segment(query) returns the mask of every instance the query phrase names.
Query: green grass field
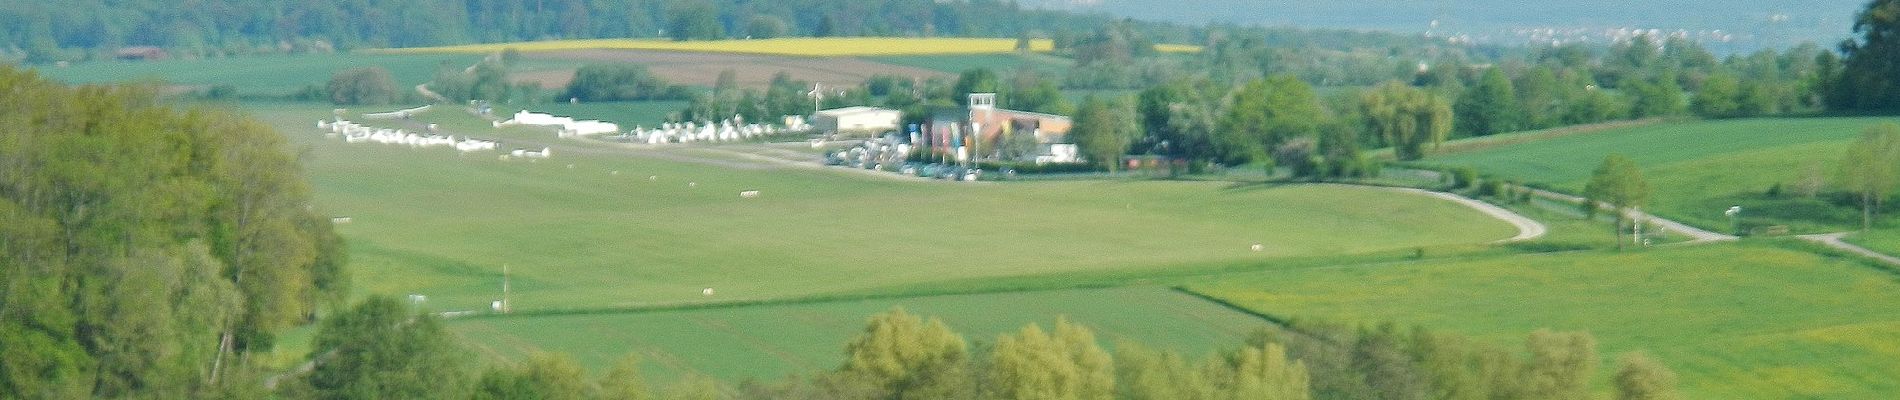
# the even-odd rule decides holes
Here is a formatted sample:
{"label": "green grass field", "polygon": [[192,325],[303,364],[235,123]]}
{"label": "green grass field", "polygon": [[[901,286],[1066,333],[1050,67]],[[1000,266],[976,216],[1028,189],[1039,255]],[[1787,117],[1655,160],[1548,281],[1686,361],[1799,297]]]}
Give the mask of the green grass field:
{"label": "green grass field", "polygon": [[381,67],[389,70],[402,89],[429,81],[440,64],[445,61],[458,66],[469,65],[479,60],[480,56],[458,55],[308,54],[304,55],[273,55],[191,60],[178,59],[154,62],[128,62],[106,61],[75,64],[66,68],[41,68],[39,73],[60,81],[74,84],[113,83],[132,81],[155,81],[175,85],[197,86],[234,85],[241,95],[281,96],[293,93],[308,85],[325,85],[335,72],[358,67]]}
{"label": "green grass field", "polygon": [[[464,156],[447,149],[414,149],[322,139],[310,126],[328,111],[258,110],[308,146],[306,160],[323,211],[354,220],[338,228],[350,244],[359,288],[375,293],[424,293],[440,309],[481,309],[498,296],[501,269],[509,266],[517,309],[586,308],[837,295],[937,281],[1088,271],[1171,268],[1209,263],[1342,254],[1488,242],[1515,234],[1510,226],[1453,203],[1373,189],[1326,186],[1239,186],[1218,182],[1078,182],[970,185],[857,178],[852,175],[805,169],[748,170],[663,160],[682,152],[580,154],[557,147],[554,160],[499,162],[492,153]],[[493,134],[508,143],[535,136],[552,143],[552,134],[517,130]],[[744,190],[761,190],[761,198],[740,199]],[[700,296],[705,287],[717,288],[718,297]],[[1252,243],[1264,243],[1265,252],[1248,251]]]}
{"label": "green grass field", "polygon": [[[1423,163],[1450,166],[1470,166],[1499,177],[1549,185],[1559,190],[1579,194],[1588,176],[1607,154],[1622,153],[1642,166],[1652,192],[1647,211],[1706,228],[1726,231],[1731,222],[1721,213],[1732,205],[1743,205],[1745,226],[1786,225],[1798,232],[1840,231],[1858,226],[1858,214],[1850,207],[1833,206],[1824,199],[1810,199],[1792,194],[1796,183],[1814,169],[1827,181],[1834,181],[1836,166],[1848,143],[1858,136],[1864,127],[1895,118],[1786,118],[1675,122],[1552,137],[1483,147],[1476,150],[1429,156]],[[1775,184],[1783,185],[1784,196],[1772,199],[1764,194]],[[1500,141],[1496,137],[1477,140]]]}
{"label": "green grass field", "polygon": [[[596,369],[632,352],[659,378],[693,371],[732,380],[832,368],[864,318],[898,304],[920,314],[941,316],[973,340],[1065,314],[1105,333],[1198,355],[1229,345],[1263,321],[1155,285],[1182,284],[1269,315],[1359,322],[1418,323],[1514,347],[1534,329],[1589,330],[1602,342],[1607,361],[1624,351],[1649,351],[1677,371],[1693,398],[1872,398],[1900,389],[1899,366],[1900,282],[1888,272],[1767,242],[1612,253],[1595,251],[1508,256],[1509,250],[1464,251],[1513,234],[1509,226],[1453,204],[1371,188],[1177,181],[1091,181],[979,184],[888,180],[810,169],[757,169],[699,147],[629,152],[555,140],[550,132],[522,128],[495,130],[450,108],[429,112],[413,123],[442,123],[446,130],[503,139],[505,148],[558,142],[554,160],[500,161],[490,154],[461,156],[450,150],[342,144],[307,127],[329,111],[301,105],[260,105],[250,109],[281,126],[304,150],[321,209],[355,221],[338,227],[350,244],[358,291],[425,295],[436,310],[482,310],[498,293],[502,264],[510,268],[516,310],[588,310],[578,314],[538,314],[453,320],[452,328],[498,360],[534,351],[567,352]],[[1842,144],[1852,133],[1790,143],[1763,137],[1728,151],[1677,152],[1687,163],[1650,158],[1652,182],[1690,175],[1694,167]],[[1610,239],[1606,227],[1564,212],[1518,207],[1551,226],[1553,234],[1528,246],[1601,247]],[[1075,288],[1090,281],[1118,288],[987,293],[1008,288]],[[1428,248],[1436,260],[1394,261],[1413,248]],[[692,307],[707,302],[762,302],[745,306]],[[762,190],[761,198],[741,199],[740,190]],[[1858,120],[1819,120],[1849,128]]]}
{"label": "green grass field", "polygon": [[[1900,281],[1894,274],[1852,261],[1787,249],[1771,243],[1651,249],[1624,253],[1590,252],[1288,270],[1221,276],[1191,287],[1269,315],[1366,323],[1396,321],[1466,334],[1506,346],[1519,346],[1526,334],[1540,328],[1591,331],[1609,361],[1620,352],[1645,351],[1660,358],[1680,375],[1688,398],[1886,398],[1900,386],[1900,298]],[[1614,370],[1614,364],[1606,362],[1600,371]]]}
{"label": "green grass field", "polygon": [[1092,327],[1106,347],[1123,338],[1196,357],[1238,346],[1247,333],[1269,326],[1262,320],[1161,286],[941,296],[614,314],[502,317],[453,320],[449,326],[492,356],[515,359],[535,350],[574,354],[583,365],[601,371],[630,352],[643,359],[647,374],[662,383],[685,372],[707,374],[733,383],[748,378],[770,379],[793,373],[807,373],[835,368],[842,360],[844,345],[861,330],[869,316],[900,306],[917,315],[939,317],[973,343],[993,343],[996,336],[1034,322],[1048,328],[1059,315]]}

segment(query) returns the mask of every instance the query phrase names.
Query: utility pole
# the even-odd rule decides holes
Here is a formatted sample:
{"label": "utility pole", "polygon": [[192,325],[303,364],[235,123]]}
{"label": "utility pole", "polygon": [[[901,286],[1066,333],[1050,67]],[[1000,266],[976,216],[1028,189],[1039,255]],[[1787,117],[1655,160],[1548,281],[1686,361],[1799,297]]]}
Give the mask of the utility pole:
{"label": "utility pole", "polygon": [[510,275],[508,265],[504,264],[503,268],[504,278],[502,284],[502,294],[503,294],[499,311],[505,314],[511,312],[510,297]]}

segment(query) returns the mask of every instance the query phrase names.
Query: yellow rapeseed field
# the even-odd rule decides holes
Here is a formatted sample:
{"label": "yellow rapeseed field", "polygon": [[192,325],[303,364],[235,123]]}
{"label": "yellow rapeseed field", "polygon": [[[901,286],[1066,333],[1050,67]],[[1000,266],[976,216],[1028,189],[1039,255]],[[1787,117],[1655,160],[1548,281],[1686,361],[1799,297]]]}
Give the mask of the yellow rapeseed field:
{"label": "yellow rapeseed field", "polygon": [[[489,54],[511,48],[524,52],[605,49],[669,51],[823,57],[836,56],[944,55],[953,54],[994,54],[1016,52],[1017,39],[1001,38],[921,38],[848,37],[844,38],[786,38],[747,40],[679,41],[652,39],[610,39],[564,40],[376,50],[387,53],[438,53]],[[1157,50],[1165,52],[1198,52],[1200,46],[1158,45]],[[1031,51],[1048,52],[1053,50],[1053,42],[1045,38],[1031,41]]]}
{"label": "yellow rapeseed field", "polygon": [[1154,46],[1156,51],[1163,53],[1198,53],[1203,50],[1203,46],[1174,44],[1157,44]]}

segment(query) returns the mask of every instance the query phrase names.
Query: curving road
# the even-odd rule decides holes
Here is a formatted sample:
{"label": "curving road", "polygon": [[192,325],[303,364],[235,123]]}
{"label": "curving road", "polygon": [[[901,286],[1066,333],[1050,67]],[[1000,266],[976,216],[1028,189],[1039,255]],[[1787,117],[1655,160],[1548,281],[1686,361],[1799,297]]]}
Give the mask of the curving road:
{"label": "curving road", "polygon": [[[1692,238],[1683,244],[1697,244],[1732,241],[1739,240],[1737,236],[1718,233],[1697,228],[1692,226],[1639,211],[1632,210],[1625,213],[1626,218],[1647,223],[1667,232],[1674,232]],[[1570,204],[1582,204],[1587,200],[1581,197],[1534,188],[1520,187],[1522,189],[1529,189],[1533,195],[1540,197]],[[1600,209],[1614,212],[1613,208],[1606,204],[1599,204]]]}
{"label": "curving road", "polygon": [[1415,192],[1463,204],[1485,214],[1514,225],[1520,232],[1516,235],[1510,238],[1494,241],[1493,243],[1508,243],[1532,240],[1542,237],[1548,233],[1548,228],[1540,222],[1492,204],[1456,194],[1418,189],[1406,189],[1394,188],[1398,190]]}
{"label": "curving road", "polygon": [[1874,259],[1895,266],[1900,266],[1900,258],[1846,242],[1842,238],[1854,232],[1835,232],[1837,233],[1802,235],[1795,237],[1824,245],[1829,247]]}

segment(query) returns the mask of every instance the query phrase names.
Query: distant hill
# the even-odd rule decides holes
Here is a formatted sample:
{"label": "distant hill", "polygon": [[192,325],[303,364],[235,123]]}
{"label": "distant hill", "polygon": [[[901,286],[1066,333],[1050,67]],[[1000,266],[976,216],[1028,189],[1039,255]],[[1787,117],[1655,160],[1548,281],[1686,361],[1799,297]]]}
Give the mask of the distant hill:
{"label": "distant hill", "polygon": [[[1443,36],[1467,35],[1476,41],[1517,45],[1534,40],[1589,38],[1601,42],[1613,36],[1610,31],[1624,28],[1656,29],[1666,32],[1681,30],[1700,39],[1715,51],[1746,51],[1763,47],[1787,47],[1807,40],[1829,46],[1847,37],[1853,15],[1868,2],[1864,0],[1785,0],[1763,1],[1701,0],[1598,1],[1571,0],[1372,0],[1346,1],[1260,0],[1025,0],[1024,5],[1043,8],[1104,13],[1139,19],[1194,24],[1214,22],[1254,25],[1384,30],[1407,33],[1435,32]],[[1555,32],[1530,32],[1537,29],[1551,29]],[[1440,21],[1434,31],[1432,21]]]}

